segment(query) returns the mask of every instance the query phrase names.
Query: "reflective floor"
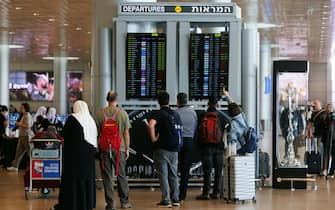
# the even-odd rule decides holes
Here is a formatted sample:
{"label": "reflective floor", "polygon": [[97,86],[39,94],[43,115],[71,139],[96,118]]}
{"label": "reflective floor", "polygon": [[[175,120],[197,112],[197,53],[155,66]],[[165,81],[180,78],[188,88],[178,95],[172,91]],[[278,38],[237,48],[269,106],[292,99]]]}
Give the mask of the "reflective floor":
{"label": "reflective floor", "polygon": [[[226,204],[222,201],[196,201],[194,197],[200,193],[200,189],[196,188],[190,189],[189,198],[180,208],[190,210],[198,209],[209,210],[225,209],[230,210],[267,210],[271,209],[276,210],[313,210],[318,209],[326,210],[334,209],[335,203],[335,189],[334,184],[335,180],[331,180],[327,181],[323,179],[318,179],[318,190],[314,191],[310,189],[293,191],[289,190],[274,190],[270,188],[266,188],[257,192],[257,203],[255,204],[249,202],[243,205]],[[30,201],[25,200],[23,184],[22,172],[18,173],[9,173],[2,169],[0,170],[0,210],[47,210],[57,201],[57,190],[49,199],[41,199],[38,193],[32,193]],[[160,193],[158,189],[152,191],[149,189],[132,189],[130,195],[134,210],[151,210],[156,209],[155,204],[159,201]],[[104,203],[103,192],[98,191],[97,196],[97,210],[104,210]]]}

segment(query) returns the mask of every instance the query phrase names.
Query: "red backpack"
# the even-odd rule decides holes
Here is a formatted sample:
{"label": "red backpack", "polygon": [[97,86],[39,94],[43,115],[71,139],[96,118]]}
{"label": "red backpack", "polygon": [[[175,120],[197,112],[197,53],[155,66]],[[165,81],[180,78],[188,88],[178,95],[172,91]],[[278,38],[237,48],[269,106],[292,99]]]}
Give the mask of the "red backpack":
{"label": "red backpack", "polygon": [[222,139],[223,135],[221,130],[219,114],[216,112],[206,112],[203,117],[199,125],[199,141],[200,143],[213,144],[218,144],[222,142]]}
{"label": "red backpack", "polygon": [[104,119],[102,127],[101,137],[100,138],[99,149],[104,152],[111,152],[113,148],[113,150],[120,151],[121,144],[121,140],[117,118],[121,110],[117,109],[114,114],[110,117],[108,117],[104,109],[103,111],[102,111],[104,115]]}

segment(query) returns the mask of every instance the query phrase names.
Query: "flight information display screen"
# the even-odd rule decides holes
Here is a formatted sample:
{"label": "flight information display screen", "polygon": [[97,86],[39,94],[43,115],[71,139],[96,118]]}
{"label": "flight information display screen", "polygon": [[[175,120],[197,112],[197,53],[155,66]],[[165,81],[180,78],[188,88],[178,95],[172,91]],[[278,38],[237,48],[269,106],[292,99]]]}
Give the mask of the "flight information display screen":
{"label": "flight information display screen", "polygon": [[229,32],[222,32],[224,33],[212,34],[191,34],[190,39],[190,56],[189,83],[190,99],[197,100],[207,99],[210,96],[215,96],[219,97],[222,91],[223,86],[228,90],[229,62]]}
{"label": "flight information display screen", "polygon": [[127,50],[126,79],[127,77],[126,86],[126,99],[155,99],[160,92],[161,91],[166,89],[166,34],[160,33],[127,33]]}

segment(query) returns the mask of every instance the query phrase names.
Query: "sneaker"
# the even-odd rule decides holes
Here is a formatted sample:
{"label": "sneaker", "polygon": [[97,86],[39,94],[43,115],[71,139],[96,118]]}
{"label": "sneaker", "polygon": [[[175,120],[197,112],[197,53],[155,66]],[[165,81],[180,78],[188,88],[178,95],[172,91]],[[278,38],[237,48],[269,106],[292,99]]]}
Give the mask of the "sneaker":
{"label": "sneaker", "polygon": [[197,195],[196,200],[210,200],[210,196],[207,194],[203,194],[198,196]]}
{"label": "sneaker", "polygon": [[322,176],[326,176],[327,174],[327,170],[323,170],[320,174]]}
{"label": "sneaker", "polygon": [[121,203],[121,208],[123,209],[127,209],[132,208],[132,206],[130,202],[129,201],[127,202]]}
{"label": "sneaker", "polygon": [[161,202],[157,204],[157,207],[162,208],[172,208],[172,206],[170,202],[165,201],[161,201]]}
{"label": "sneaker", "polygon": [[328,178],[332,178],[333,179],[334,178],[334,174],[328,174],[328,176],[327,174]]}
{"label": "sneaker", "polygon": [[173,207],[180,207],[180,202],[178,201],[173,201],[172,204]]}
{"label": "sneaker", "polygon": [[11,167],[7,167],[7,170],[11,172],[18,172],[18,168],[16,168],[12,166]]}

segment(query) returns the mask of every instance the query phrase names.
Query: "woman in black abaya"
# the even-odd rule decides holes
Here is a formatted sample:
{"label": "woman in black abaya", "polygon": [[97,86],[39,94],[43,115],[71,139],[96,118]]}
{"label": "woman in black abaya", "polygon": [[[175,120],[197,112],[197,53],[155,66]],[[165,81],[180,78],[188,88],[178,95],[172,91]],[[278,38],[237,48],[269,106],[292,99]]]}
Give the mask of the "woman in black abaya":
{"label": "woman in black abaya", "polygon": [[67,120],[61,134],[64,139],[64,161],[61,185],[59,195],[59,203],[52,209],[59,210],[92,210],[96,205],[95,171],[95,156],[97,145],[97,128],[95,122],[91,116],[86,102],[82,101],[76,101],[73,106],[74,113]]}

